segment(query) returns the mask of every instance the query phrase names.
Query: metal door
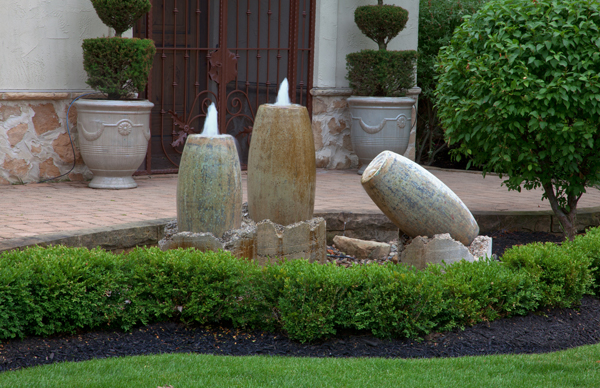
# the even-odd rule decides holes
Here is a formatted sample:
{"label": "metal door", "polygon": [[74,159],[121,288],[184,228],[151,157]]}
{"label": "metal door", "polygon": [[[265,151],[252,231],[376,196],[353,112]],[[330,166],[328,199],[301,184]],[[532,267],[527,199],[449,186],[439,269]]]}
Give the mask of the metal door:
{"label": "metal door", "polygon": [[290,83],[290,97],[293,102],[307,106],[310,113],[313,63],[315,0],[152,0],[152,11],[136,26],[134,34],[139,37],[148,37],[154,40],[157,51],[145,96],[156,105],[152,110],[151,128],[152,136],[145,165],[137,173],[176,173],[187,135],[201,132],[209,103],[216,103],[219,114],[219,131],[236,137],[241,164],[246,164],[254,116],[260,104],[274,102],[281,81],[287,76]]}

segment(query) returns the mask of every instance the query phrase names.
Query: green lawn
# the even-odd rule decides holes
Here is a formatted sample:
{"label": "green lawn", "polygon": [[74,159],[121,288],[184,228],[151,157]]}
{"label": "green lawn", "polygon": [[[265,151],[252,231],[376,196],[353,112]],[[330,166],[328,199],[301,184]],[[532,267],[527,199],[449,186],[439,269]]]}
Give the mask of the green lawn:
{"label": "green lawn", "polygon": [[64,363],[0,373],[0,387],[99,387],[116,388],[173,386],[173,388],[198,387],[427,387],[545,387],[600,387],[600,345],[592,345],[549,354],[537,355],[495,356],[413,360],[372,358],[338,359],[275,357],[233,357],[181,354],[104,359],[78,363]]}

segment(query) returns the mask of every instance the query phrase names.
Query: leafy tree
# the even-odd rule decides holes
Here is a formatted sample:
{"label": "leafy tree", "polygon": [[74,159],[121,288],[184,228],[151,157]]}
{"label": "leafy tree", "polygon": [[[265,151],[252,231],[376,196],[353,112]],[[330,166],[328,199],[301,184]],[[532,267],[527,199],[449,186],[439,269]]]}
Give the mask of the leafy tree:
{"label": "leafy tree", "polygon": [[454,29],[463,22],[463,17],[474,13],[489,0],[419,0],[419,24],[417,74],[417,84],[422,90],[419,97],[417,131],[417,150],[416,161],[422,164],[431,165],[438,154],[447,152],[447,145],[444,140],[443,131],[437,115],[437,110],[435,106],[436,99],[434,94],[437,83],[435,77],[435,61],[440,48],[449,45]]}
{"label": "leafy tree", "polygon": [[491,171],[502,172],[509,190],[542,188],[567,237],[572,240],[576,232],[576,206],[586,187],[600,183],[600,47],[600,0],[492,0],[455,30],[450,46],[440,51],[438,68],[439,80],[436,91],[438,114],[446,131],[445,136],[449,144],[458,144],[455,156],[469,155],[473,158],[471,162],[482,166],[484,173]]}

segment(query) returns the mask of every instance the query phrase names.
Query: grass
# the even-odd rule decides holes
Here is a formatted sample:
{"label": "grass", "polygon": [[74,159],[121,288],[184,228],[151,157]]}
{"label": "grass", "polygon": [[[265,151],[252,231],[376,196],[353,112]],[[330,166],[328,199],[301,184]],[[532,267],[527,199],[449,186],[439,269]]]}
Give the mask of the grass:
{"label": "grass", "polygon": [[174,388],[197,387],[418,387],[530,387],[600,387],[600,344],[581,347],[554,353],[538,355],[509,355],[415,360],[368,358],[343,359],[335,358],[303,358],[258,356],[250,357],[233,357],[190,354],[173,354],[104,359],[77,363],[62,363],[0,373],[0,387],[104,387],[117,388],[170,386]]}

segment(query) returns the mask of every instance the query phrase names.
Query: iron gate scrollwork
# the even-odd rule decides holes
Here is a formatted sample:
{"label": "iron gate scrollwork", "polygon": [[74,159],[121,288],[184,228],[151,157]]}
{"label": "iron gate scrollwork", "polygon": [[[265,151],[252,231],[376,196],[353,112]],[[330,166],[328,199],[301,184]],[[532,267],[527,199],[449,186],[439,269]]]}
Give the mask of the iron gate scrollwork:
{"label": "iron gate scrollwork", "polygon": [[152,114],[151,125],[152,136],[145,165],[137,173],[176,173],[185,140],[190,134],[201,132],[209,104],[216,103],[219,114],[219,132],[232,134],[238,140],[241,163],[246,163],[254,117],[259,104],[274,103],[280,82],[287,77],[290,82],[290,97],[293,102],[307,106],[310,113],[313,64],[315,0],[152,0],[152,11],[133,29],[137,37],[148,37],[155,41],[157,52],[145,96],[155,104]]}

